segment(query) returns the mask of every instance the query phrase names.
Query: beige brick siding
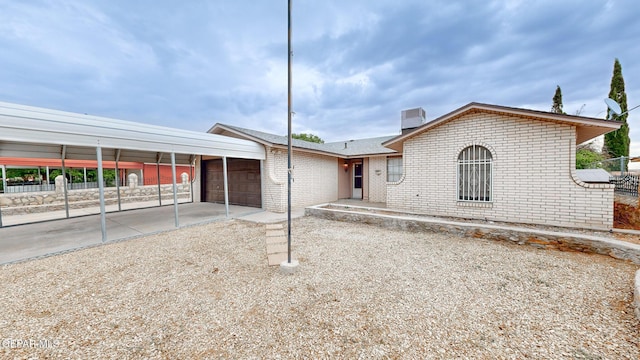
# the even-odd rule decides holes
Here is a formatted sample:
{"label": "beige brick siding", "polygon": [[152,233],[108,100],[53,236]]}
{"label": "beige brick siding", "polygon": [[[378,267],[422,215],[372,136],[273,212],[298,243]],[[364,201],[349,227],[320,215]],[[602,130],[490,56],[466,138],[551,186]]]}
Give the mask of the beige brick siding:
{"label": "beige brick siding", "polygon": [[198,156],[196,159],[194,174],[193,195],[193,202],[201,202],[202,195],[201,191],[202,165],[202,156]]}
{"label": "beige brick siding", "polygon": [[287,203],[287,152],[279,149],[274,149],[269,147],[265,147],[266,155],[266,159],[263,163],[262,171],[263,207],[266,211],[282,212],[286,211]]}
{"label": "beige brick siding", "polygon": [[[294,151],[292,158],[293,167],[292,200],[292,208],[298,208],[338,200],[338,164],[335,157],[326,156]],[[282,212],[287,211],[287,150],[274,149],[267,147],[267,158],[264,164],[263,186],[264,192],[264,208],[269,211]]]}
{"label": "beige brick siding", "polygon": [[[575,130],[573,126],[528,119],[483,113],[467,115],[439,126],[408,140],[404,144],[403,168],[404,176],[400,182],[387,185],[387,207],[402,209],[433,215],[574,227],[611,228],[613,221],[613,187],[609,185],[588,185],[575,180]],[[457,156],[461,150],[473,144],[486,146],[493,154],[493,191],[492,202],[483,204],[457,202],[456,183]]]}
{"label": "beige brick siding", "polygon": [[386,156],[369,157],[369,200],[371,202],[386,202],[386,189],[387,167]]}

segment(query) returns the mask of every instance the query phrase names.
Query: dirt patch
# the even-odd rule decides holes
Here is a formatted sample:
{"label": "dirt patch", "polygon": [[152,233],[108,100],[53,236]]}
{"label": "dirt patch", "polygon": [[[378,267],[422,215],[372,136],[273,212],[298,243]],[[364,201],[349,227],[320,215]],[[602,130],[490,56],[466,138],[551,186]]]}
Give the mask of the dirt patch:
{"label": "dirt patch", "polygon": [[640,230],[640,207],[624,203],[614,202],[614,228]]}

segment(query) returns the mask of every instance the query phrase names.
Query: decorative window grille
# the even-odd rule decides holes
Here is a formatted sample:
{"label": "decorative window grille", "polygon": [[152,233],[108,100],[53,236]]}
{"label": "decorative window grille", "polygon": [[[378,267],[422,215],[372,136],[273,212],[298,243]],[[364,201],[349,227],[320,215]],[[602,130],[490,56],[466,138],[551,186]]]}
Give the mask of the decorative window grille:
{"label": "decorative window grille", "polygon": [[476,145],[472,145],[462,150],[458,158],[458,168],[457,172],[458,176],[458,201],[490,202],[492,198],[492,156],[489,150],[484,147]]}
{"label": "decorative window grille", "polygon": [[402,161],[402,157],[388,157],[387,160],[387,182],[395,182],[400,181],[403,172]]}

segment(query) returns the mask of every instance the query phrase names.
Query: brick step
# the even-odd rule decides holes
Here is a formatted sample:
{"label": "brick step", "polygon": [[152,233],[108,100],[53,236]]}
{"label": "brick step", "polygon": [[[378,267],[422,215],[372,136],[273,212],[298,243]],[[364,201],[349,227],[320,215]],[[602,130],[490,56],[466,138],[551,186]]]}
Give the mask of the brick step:
{"label": "brick step", "polygon": [[266,224],[266,248],[268,264],[270,266],[278,266],[284,261],[288,260],[288,249],[287,238],[282,224]]}

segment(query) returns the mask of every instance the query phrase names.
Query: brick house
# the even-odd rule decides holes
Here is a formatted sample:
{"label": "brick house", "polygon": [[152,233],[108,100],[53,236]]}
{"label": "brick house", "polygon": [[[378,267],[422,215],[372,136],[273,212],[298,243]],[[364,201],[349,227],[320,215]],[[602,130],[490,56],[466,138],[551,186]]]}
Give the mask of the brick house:
{"label": "brick house", "polygon": [[[401,159],[394,150],[382,146],[382,142],[390,139],[394,136],[319,144],[293,139],[293,157],[292,207],[296,208],[334,201],[339,199],[350,198],[373,202],[385,202],[387,177],[386,172],[388,158]],[[212,133],[255,141],[265,147],[266,157],[265,161],[228,159],[231,204],[261,207],[269,211],[285,212],[287,205],[287,137],[223,124],[216,124],[208,131]],[[202,174],[202,193],[207,194],[217,190],[217,196],[204,201],[222,202],[220,168],[222,160],[204,157],[201,164]]]}
{"label": "brick house", "polygon": [[[354,198],[372,202],[386,202],[387,207],[439,216],[587,228],[611,228],[613,221],[613,185],[586,183],[578,178],[575,168],[576,145],[619,128],[620,123],[598,119],[477,103],[471,103],[427,123],[422,108],[402,112],[402,135],[319,144],[293,140],[293,164],[292,207],[301,207],[348,198]],[[209,132],[254,141],[263,145],[267,155],[264,161],[252,160],[253,164],[229,162],[229,178],[238,188],[229,192],[238,194],[253,187],[253,195],[238,195],[238,204],[246,204],[245,197],[253,197],[255,206],[278,212],[286,212],[287,192],[287,137],[217,123]],[[205,195],[220,187],[219,180],[215,180],[220,160],[202,158],[202,190]],[[242,179],[251,179],[253,185],[242,184]],[[220,201],[213,197],[205,201]]]}

